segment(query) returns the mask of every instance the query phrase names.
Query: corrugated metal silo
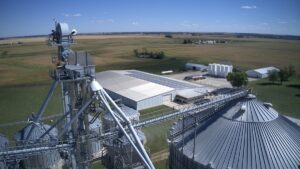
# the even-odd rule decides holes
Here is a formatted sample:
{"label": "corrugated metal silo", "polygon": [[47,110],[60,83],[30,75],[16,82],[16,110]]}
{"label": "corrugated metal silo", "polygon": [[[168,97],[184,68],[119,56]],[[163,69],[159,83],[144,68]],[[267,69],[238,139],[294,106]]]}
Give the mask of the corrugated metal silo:
{"label": "corrugated metal silo", "polygon": [[[139,122],[139,117],[140,115],[138,111],[129,107],[128,107],[124,105],[120,105],[121,110],[125,113],[126,117],[130,120],[132,124],[135,124]],[[115,129],[116,125],[110,113],[108,112],[106,112],[103,117],[103,123],[104,131],[107,131]]]}
{"label": "corrugated metal silo", "polygon": [[[110,140],[104,143],[108,153],[105,157],[105,159],[104,163],[107,168],[127,168],[134,169],[142,166],[141,160],[132,147],[125,136],[120,135],[120,137],[116,139],[112,140]],[[132,124],[135,124],[139,122],[139,112],[136,110],[123,105],[120,105],[120,107],[127,117],[128,117]],[[115,123],[113,119],[109,113],[106,113],[103,118],[104,128],[106,132],[109,131],[115,131],[116,124]],[[143,132],[139,130],[136,130],[137,133],[140,139],[143,144],[147,141]]]}
{"label": "corrugated metal silo", "polygon": [[[210,168],[217,169],[252,169],[299,168],[300,164],[300,127],[283,116],[273,109],[271,105],[259,101],[252,96],[234,102],[229,105],[209,118],[205,120],[197,122],[198,126],[194,125],[181,134],[172,138],[172,142],[170,146],[170,168],[175,169],[206,169]],[[182,124],[188,125],[191,122],[197,121],[197,117],[186,117],[184,122],[180,121],[175,124],[172,128],[171,135],[182,129]]]}
{"label": "corrugated metal silo", "polygon": [[[8,140],[4,135],[0,134],[0,151],[6,150],[6,149],[9,145],[9,141]],[[0,161],[0,169],[5,169],[6,168],[6,164],[2,161]]]}
{"label": "corrugated metal silo", "polygon": [[[58,169],[63,167],[64,163],[63,159],[60,156],[59,152],[56,150],[52,150],[45,152],[41,152],[41,154],[29,157],[28,159],[25,159],[21,161],[21,165],[27,169]],[[39,138],[46,130],[50,128],[50,126],[45,124],[37,123],[30,123],[16,134],[15,137],[17,145],[25,145],[30,147],[30,144],[33,144],[35,140]],[[43,138],[41,142],[46,141],[48,142],[52,140],[56,140],[57,136],[57,128],[53,128],[50,133]],[[27,136],[30,131],[33,126],[32,132],[28,139],[26,140]]]}
{"label": "corrugated metal silo", "polygon": [[[91,143],[90,149],[92,156],[93,160],[95,158],[101,157],[102,155],[102,150],[103,150],[102,148],[101,141],[97,140],[92,140]],[[101,123],[100,119],[97,118],[93,119],[93,117],[89,115],[88,117],[89,119],[90,124],[89,125],[89,129],[91,134],[97,134],[97,135],[101,133]]]}

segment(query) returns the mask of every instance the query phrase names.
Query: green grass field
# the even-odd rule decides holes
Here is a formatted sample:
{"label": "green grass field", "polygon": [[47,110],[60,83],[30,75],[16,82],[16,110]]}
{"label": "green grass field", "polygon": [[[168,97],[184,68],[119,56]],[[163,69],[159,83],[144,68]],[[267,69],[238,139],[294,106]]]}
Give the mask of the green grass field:
{"label": "green grass field", "polygon": [[159,105],[161,106],[158,106],[146,109],[139,111],[140,113],[140,117],[141,121],[143,119],[145,119],[156,116],[157,115],[164,114],[162,113],[167,113],[172,111],[174,110],[170,107],[163,105]]}

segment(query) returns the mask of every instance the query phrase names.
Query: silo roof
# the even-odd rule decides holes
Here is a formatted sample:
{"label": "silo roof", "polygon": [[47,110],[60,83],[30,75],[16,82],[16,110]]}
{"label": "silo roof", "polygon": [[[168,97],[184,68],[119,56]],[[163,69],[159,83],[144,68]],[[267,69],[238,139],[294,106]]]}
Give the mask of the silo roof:
{"label": "silo roof", "polygon": [[89,128],[90,130],[97,129],[101,127],[101,122],[99,118],[95,118],[94,120],[94,117],[90,115],[88,115],[88,119],[90,123],[89,124]]}
{"label": "silo roof", "polygon": [[253,99],[246,99],[242,102],[238,102],[233,106],[229,109],[227,111],[224,115],[226,118],[238,121],[249,122],[265,122],[273,120],[277,118],[278,117],[278,113],[271,107],[260,101]]}
{"label": "silo roof", "polygon": [[[300,164],[300,127],[283,116],[279,114],[272,108],[266,105],[254,98],[251,99],[245,98],[234,103],[223,109],[215,120],[210,121],[208,125],[201,127],[197,130],[197,134],[195,138],[195,147],[194,144],[194,137],[192,136],[185,144],[183,154],[192,160],[193,152],[194,147],[195,151],[194,157],[196,162],[206,166],[217,169],[253,169],[257,168],[262,169],[285,168],[297,168]],[[247,106],[242,108],[244,113],[239,112],[243,105]]]}
{"label": "silo roof", "polygon": [[[32,141],[38,139],[44,132],[48,130],[51,126],[50,126],[46,124],[38,123],[34,123],[32,122],[30,123],[22,129],[16,133],[15,138],[18,141],[22,141],[26,139],[32,127],[33,127],[32,133],[28,139]],[[48,135],[44,136],[43,140],[45,140],[56,137],[58,133],[57,129],[55,128],[53,128],[49,133]]]}

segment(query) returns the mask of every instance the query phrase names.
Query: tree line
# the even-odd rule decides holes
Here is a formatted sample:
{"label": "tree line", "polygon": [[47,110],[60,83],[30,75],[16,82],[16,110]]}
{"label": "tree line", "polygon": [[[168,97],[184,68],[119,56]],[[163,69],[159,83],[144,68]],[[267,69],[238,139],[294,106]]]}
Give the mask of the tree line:
{"label": "tree line", "polygon": [[282,83],[289,80],[288,79],[296,73],[295,68],[293,65],[288,65],[290,66],[286,66],[278,71],[277,70],[273,70],[268,72],[269,76],[268,75],[269,81],[270,81],[274,84],[277,80],[278,82],[279,80],[280,84],[284,84]]}
{"label": "tree line", "polygon": [[137,49],[134,49],[133,52],[136,57],[143,58],[161,59],[162,59],[166,56],[165,55],[163,51],[148,51],[147,48],[143,48],[141,51]]}

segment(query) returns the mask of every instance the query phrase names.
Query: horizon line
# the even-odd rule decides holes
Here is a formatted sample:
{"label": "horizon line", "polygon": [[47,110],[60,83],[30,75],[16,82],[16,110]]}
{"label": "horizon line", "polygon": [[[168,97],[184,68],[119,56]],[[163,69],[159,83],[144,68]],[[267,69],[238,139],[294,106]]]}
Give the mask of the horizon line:
{"label": "horizon line", "polygon": [[[276,34],[262,33],[258,33],[240,32],[205,32],[187,31],[123,31],[125,32],[119,31],[115,31],[111,32],[88,32],[78,33],[77,36],[84,35],[104,35],[123,34],[144,34],[142,33],[155,34],[169,33],[178,34],[191,34],[195,33],[202,34],[235,34],[254,35],[258,35],[277,36],[284,36],[295,37],[300,38],[300,33],[299,35],[291,34]],[[19,38],[25,38],[44,37],[50,35],[48,34],[34,34],[32,35],[24,35],[14,36],[0,37],[0,40],[14,39]]]}

